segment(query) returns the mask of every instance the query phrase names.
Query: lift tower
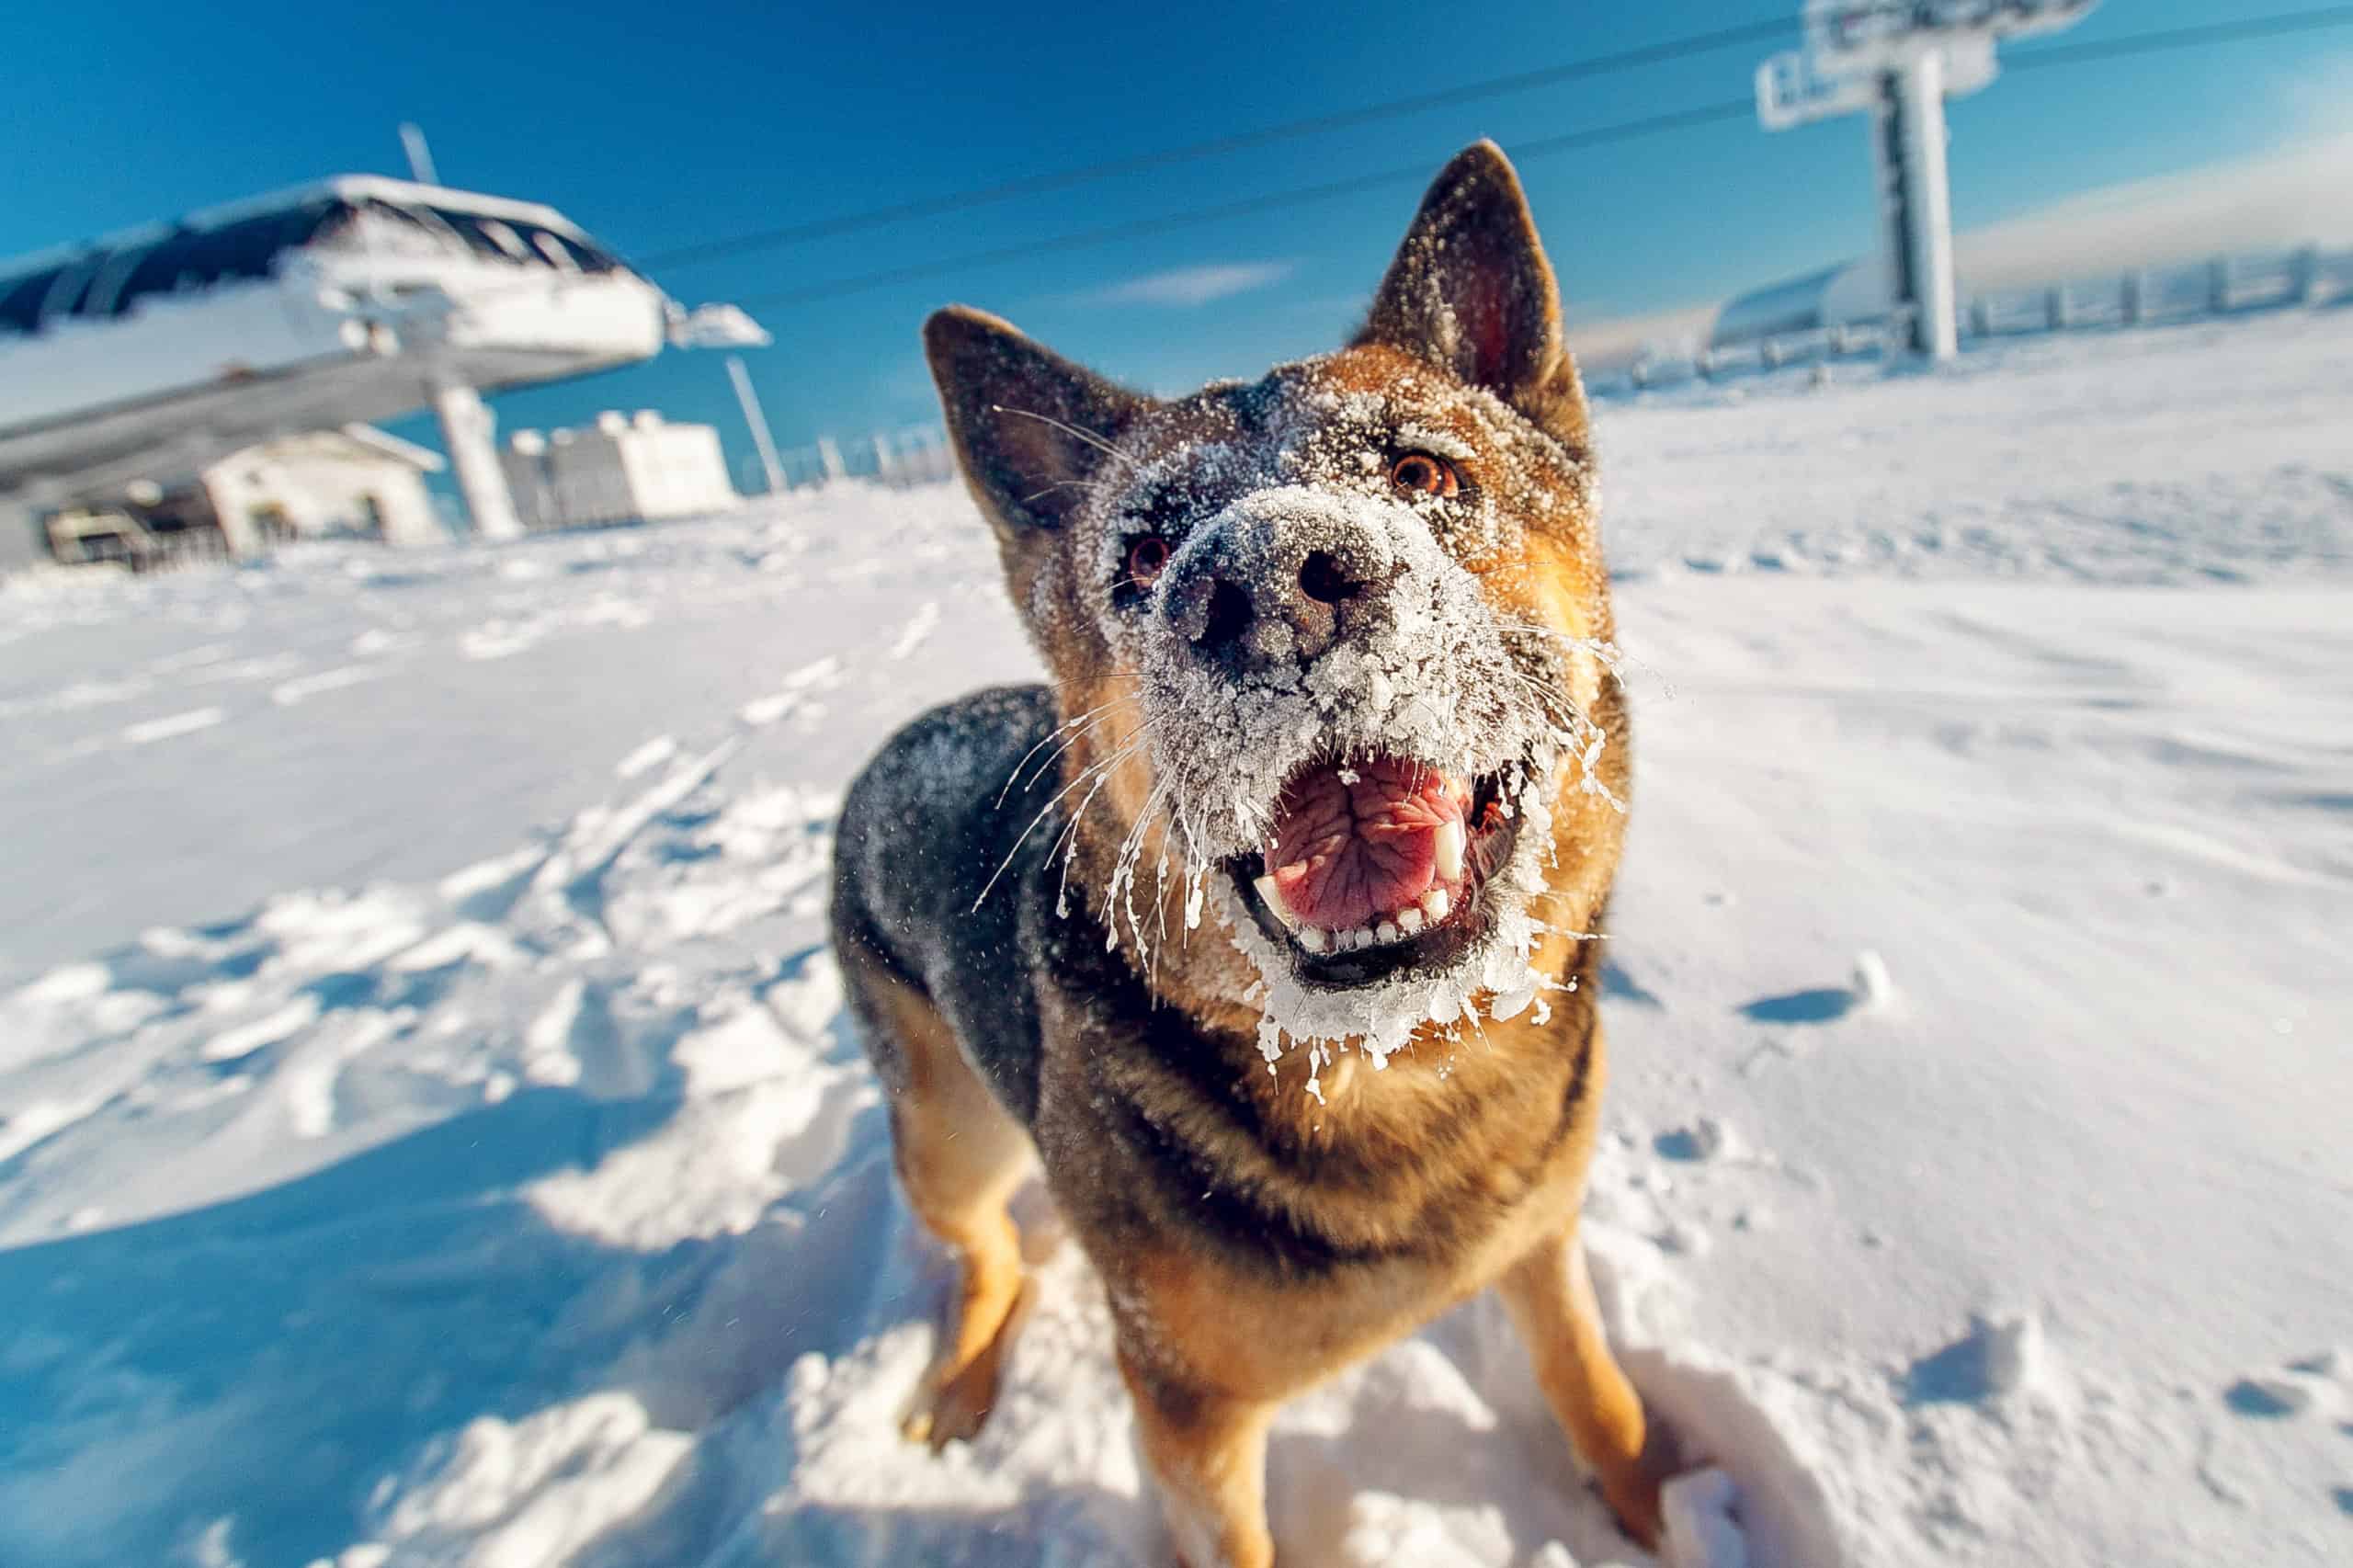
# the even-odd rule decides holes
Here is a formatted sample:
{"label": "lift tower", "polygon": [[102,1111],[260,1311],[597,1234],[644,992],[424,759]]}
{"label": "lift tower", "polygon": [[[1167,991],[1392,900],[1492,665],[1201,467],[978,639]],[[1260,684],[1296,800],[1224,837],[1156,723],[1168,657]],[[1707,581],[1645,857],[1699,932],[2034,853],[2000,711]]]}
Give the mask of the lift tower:
{"label": "lift tower", "polygon": [[1981,91],[1997,74],[1995,41],[2069,28],[2090,12],[2098,0],[1805,0],[1803,46],[1768,58],[1756,74],[1758,117],[1765,129],[1777,131],[1827,117],[1868,111],[1889,308],[1913,350],[1935,361],[1950,358],[1957,347],[1956,302],[1944,99]]}

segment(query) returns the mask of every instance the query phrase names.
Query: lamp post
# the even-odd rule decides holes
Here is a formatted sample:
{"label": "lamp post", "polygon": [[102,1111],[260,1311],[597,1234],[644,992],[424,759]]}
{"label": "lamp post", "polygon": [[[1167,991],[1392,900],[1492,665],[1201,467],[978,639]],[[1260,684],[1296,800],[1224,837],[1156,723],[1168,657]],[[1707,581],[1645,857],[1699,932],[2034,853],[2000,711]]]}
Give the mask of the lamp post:
{"label": "lamp post", "polygon": [[784,474],[763,410],[740,356],[731,354],[726,359],[726,366],[756,449],[765,479],[767,494],[780,494],[785,487]]}

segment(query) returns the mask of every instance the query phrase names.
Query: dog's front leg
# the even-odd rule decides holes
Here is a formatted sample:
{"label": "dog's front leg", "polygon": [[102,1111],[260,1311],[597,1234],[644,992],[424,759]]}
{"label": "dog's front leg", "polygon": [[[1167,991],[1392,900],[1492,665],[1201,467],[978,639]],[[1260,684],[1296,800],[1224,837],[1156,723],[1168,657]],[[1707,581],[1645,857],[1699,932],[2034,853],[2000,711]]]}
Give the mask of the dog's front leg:
{"label": "dog's front leg", "polygon": [[1273,1551],[1265,1512],[1265,1463],[1267,1429],[1277,1407],[1271,1403],[1249,1402],[1199,1388],[1182,1378],[1142,1364],[1123,1346],[1119,1361],[1136,1410],[1140,1445],[1157,1485],[1165,1519],[1186,1568],[1272,1568]]}
{"label": "dog's front leg", "polygon": [[1534,1246],[1497,1281],[1497,1289],[1531,1358],[1540,1389],[1580,1454],[1596,1473],[1606,1498],[1629,1533],[1645,1547],[1655,1545],[1660,1531],[1660,1465],[1646,1451],[1646,1419],[1639,1397],[1608,1346],[1583,1252],[1573,1227]]}

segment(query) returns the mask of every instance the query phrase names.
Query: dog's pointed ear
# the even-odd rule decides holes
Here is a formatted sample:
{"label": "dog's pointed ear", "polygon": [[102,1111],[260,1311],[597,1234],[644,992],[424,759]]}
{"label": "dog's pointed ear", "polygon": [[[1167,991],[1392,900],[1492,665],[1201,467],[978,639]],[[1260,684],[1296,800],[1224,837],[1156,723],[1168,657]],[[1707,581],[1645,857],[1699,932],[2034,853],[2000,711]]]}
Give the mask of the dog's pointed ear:
{"label": "dog's pointed ear", "polygon": [[997,317],[957,305],[936,312],[925,324],[926,351],[960,463],[983,506],[1007,543],[1030,531],[1056,529],[1075,510],[1108,454],[1105,450],[1151,402],[1053,354]]}
{"label": "dog's pointed ear", "polygon": [[1570,412],[1582,426],[1582,394],[1563,340],[1556,283],[1516,173],[1498,146],[1483,140],[1458,153],[1436,177],[1386,273],[1357,344],[1383,344],[1409,352],[1469,384],[1493,392],[1547,427]]}

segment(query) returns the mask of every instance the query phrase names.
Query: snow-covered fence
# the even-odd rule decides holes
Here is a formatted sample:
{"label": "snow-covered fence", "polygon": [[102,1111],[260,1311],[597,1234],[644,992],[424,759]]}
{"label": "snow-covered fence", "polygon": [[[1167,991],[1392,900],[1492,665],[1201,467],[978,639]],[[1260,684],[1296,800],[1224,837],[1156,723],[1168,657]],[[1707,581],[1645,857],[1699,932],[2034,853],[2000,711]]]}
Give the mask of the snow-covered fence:
{"label": "snow-covered fence", "polygon": [[[811,444],[778,453],[789,489],[814,488],[843,481],[858,481],[897,488],[939,482],[954,477],[954,460],[942,426],[922,425],[847,437],[822,437]],[[748,494],[765,488],[756,466],[746,471],[743,486]]]}
{"label": "snow-covered fence", "polygon": [[[2033,287],[1964,293],[1960,314],[1962,340],[2202,319],[2246,312],[2312,307],[2353,300],[2353,252],[2307,247],[2230,254],[2195,262]],[[1791,366],[1891,355],[1905,337],[1906,316],[1900,310],[1878,320],[1834,324],[1677,355],[1646,358],[1623,369],[1594,376],[1588,385],[1596,397],[1624,396],[1699,379],[1711,381]]]}
{"label": "snow-covered fence", "polygon": [[2307,245],[2297,249],[2235,254],[2174,267],[2136,269],[2117,277],[2063,282],[2045,289],[1988,291],[1970,300],[1968,331],[1981,336],[2188,319],[2247,311],[2315,305],[2353,292],[2353,253],[2329,253]]}

